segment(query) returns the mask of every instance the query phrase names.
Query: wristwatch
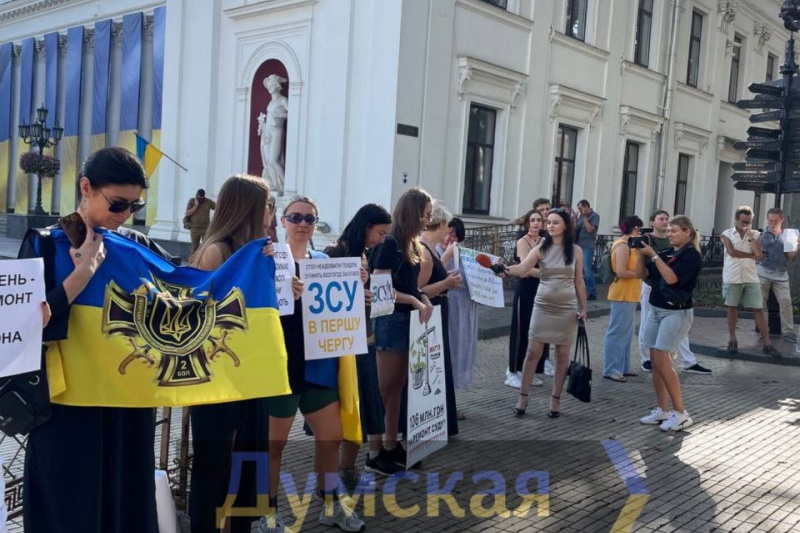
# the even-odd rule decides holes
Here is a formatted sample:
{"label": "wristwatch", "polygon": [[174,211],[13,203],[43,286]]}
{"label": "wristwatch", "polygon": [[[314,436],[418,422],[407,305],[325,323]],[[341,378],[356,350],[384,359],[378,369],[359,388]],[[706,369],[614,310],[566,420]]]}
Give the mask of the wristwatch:
{"label": "wristwatch", "polygon": [[657,254],[652,257],[651,261],[654,263],[658,260],[661,259],[659,255],[658,256]]}

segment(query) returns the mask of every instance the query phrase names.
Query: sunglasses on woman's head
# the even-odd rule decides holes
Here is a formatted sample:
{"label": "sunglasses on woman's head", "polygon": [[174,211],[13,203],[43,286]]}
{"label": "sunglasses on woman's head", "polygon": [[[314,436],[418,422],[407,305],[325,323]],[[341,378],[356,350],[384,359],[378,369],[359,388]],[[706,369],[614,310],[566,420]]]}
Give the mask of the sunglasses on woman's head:
{"label": "sunglasses on woman's head", "polygon": [[318,217],[314,215],[310,214],[304,215],[300,213],[291,213],[284,215],[284,219],[293,224],[299,224],[304,221],[307,225],[313,225],[318,221]]}
{"label": "sunglasses on woman's head", "polygon": [[101,195],[106,199],[109,204],[108,212],[115,213],[121,213],[129,210],[131,214],[138,212],[146,206],[146,202],[140,199],[133,202],[119,201],[112,201],[100,190]]}

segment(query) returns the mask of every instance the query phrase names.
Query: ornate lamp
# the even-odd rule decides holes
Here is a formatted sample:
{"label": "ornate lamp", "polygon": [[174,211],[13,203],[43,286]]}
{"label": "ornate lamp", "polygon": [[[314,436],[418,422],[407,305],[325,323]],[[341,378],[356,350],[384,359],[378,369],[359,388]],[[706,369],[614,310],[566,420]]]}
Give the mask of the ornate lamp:
{"label": "ornate lamp", "polygon": [[[40,154],[43,154],[44,148],[55,146],[61,139],[63,135],[63,128],[56,126],[53,129],[46,127],[46,120],[50,111],[42,104],[36,111],[36,121],[29,125],[24,123],[19,125],[19,136],[26,144],[38,146]],[[42,206],[41,193],[42,186],[41,183],[42,176],[37,172],[37,190],[36,205],[34,213],[38,215],[47,215]]]}

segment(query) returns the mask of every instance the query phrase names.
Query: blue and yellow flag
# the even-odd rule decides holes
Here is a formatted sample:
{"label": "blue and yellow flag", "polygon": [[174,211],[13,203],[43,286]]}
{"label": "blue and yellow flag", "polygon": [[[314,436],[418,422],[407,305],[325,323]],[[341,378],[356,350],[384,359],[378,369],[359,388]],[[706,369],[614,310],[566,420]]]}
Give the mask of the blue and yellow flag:
{"label": "blue and yellow flag", "polygon": [[[278,313],[274,277],[274,261],[260,253],[265,241],[255,241],[242,248],[213,273],[188,267],[176,267],[147,248],[118,234],[105,231],[106,258],[90,282],[71,306],[67,339],[53,342],[47,354],[47,368],[51,398],[54,403],[78,406],[138,407],[181,406],[222,402],[288,394],[287,357]],[[73,269],[68,242],[62,230],[54,230],[53,234],[56,246],[56,281],[61,282]]]}
{"label": "blue and yellow flag", "polygon": [[152,144],[138,134],[135,134],[136,142],[136,150],[137,156],[140,160],[145,170],[146,176],[150,179],[164,154]]}

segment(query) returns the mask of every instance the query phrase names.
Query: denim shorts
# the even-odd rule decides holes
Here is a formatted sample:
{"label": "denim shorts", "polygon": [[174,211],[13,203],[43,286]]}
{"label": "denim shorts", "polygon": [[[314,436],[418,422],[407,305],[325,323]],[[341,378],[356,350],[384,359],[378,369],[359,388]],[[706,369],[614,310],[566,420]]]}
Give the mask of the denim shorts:
{"label": "denim shorts", "polygon": [[378,317],[373,321],[373,330],[375,338],[375,346],[377,351],[408,352],[409,346],[410,313],[396,311],[390,315]]}
{"label": "denim shorts", "polygon": [[679,345],[688,333],[691,327],[693,319],[693,309],[670,310],[657,307],[650,305],[647,317],[644,327],[643,342],[645,346],[673,354],[677,353]]}

